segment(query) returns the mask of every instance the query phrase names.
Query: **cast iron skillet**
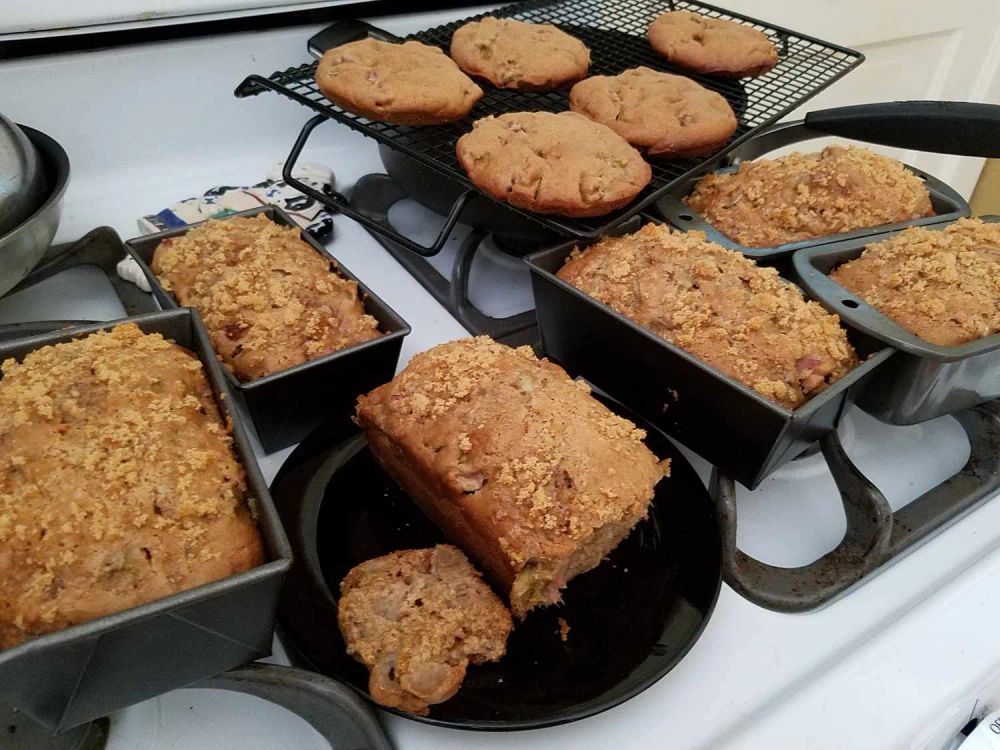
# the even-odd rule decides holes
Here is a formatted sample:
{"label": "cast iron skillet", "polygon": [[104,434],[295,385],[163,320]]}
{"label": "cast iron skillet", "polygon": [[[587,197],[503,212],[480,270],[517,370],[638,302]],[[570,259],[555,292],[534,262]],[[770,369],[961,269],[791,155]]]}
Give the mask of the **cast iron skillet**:
{"label": "cast iron skillet", "polygon": [[[662,434],[647,426],[649,447],[659,456],[671,458],[671,476],[660,483],[649,517],[596,569],[573,580],[565,592],[563,605],[534,611],[512,632],[506,656],[498,663],[471,667],[461,690],[453,699],[431,708],[429,717],[405,716],[436,725],[477,730],[518,730],[560,724],[590,716],[628,700],[657,681],[678,663],[700,635],[716,602],[721,582],[721,535],[707,491],[686,460]],[[271,487],[296,558],[279,602],[279,619],[285,643],[309,668],[340,679],[367,697],[367,671],[347,654],[336,623],[338,583],[353,565],[394,550],[431,546],[445,540],[373,459],[363,435],[348,424],[329,424],[318,429],[290,455]],[[559,637],[560,617],[571,627],[565,642]]]}

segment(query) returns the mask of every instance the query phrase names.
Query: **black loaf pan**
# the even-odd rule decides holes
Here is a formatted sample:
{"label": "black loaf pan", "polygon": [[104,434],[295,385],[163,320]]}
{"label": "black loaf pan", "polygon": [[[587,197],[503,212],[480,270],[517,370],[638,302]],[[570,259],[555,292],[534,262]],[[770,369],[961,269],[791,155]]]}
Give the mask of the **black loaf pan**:
{"label": "black loaf pan", "polygon": [[780,406],[661,338],[556,276],[569,254],[582,243],[571,241],[528,256],[543,351],[574,375],[580,375],[752,490],[768,475],[799,454],[835,428],[844,409],[851,401],[857,386],[873,374],[894,352],[865,334],[848,329],[848,336],[862,360],[859,366],[794,411]]}
{"label": "black loaf pan", "polygon": [[[298,442],[327,418],[350,418],[357,397],[390,380],[394,376],[403,339],[411,330],[409,325],[347,269],[328,255],[320,244],[304,232],[300,237],[325,259],[336,264],[335,273],[357,282],[366,312],[375,318],[383,335],[375,339],[331,353],[250,382],[242,382],[226,370],[225,375],[232,390],[243,403],[265,452],[270,453]],[[159,282],[150,267],[156,248],[163,239],[184,235],[188,231],[186,227],[128,240],[126,244],[130,255],[138,262],[146,276],[160,305],[165,308],[176,308],[178,304]],[[263,214],[276,223],[297,228],[294,221],[278,207],[268,206],[231,215],[248,216]]]}
{"label": "black loaf pan", "polygon": [[160,333],[199,356],[224,420],[232,420],[234,450],[246,473],[248,488],[266,550],[266,563],[249,571],[38,638],[0,652],[0,697],[52,731],[61,731],[170,690],[182,687],[270,654],[275,610],[282,579],[292,563],[290,547],[238,416],[229,408],[224,377],[197,313],[189,308],[144,314],[122,321],[75,327],[70,330],[34,336],[0,344],[0,359],[16,358],[47,345],[64,342],[129,321],[147,333]]}
{"label": "black loaf pan", "polygon": [[[967,202],[951,187],[920,169],[904,164],[905,168],[923,180],[928,192],[934,212],[932,216],[897,223],[880,225],[768,247],[749,247],[741,244],[719,231],[700,214],[683,203],[683,199],[693,191],[697,183],[704,175],[689,177],[656,203],[657,212],[673,226],[688,231],[695,230],[705,232],[709,240],[762,262],[769,262],[785,258],[802,248],[859,238],[864,239],[907,227],[940,223],[971,215],[971,210]],[[778,124],[770,127],[733,150],[725,159],[727,166],[717,169],[718,174],[736,172],[739,162],[754,160],[782,147],[822,137],[828,137],[830,133],[810,127],[810,118],[803,121]]]}
{"label": "black loaf pan", "polygon": [[[1000,333],[955,346],[940,346],[926,342],[889,319],[859,297],[828,277],[833,268],[859,257],[871,240],[861,238],[798,251],[793,257],[793,266],[799,282],[812,296],[854,328],[861,330],[900,351],[893,359],[866,383],[857,400],[859,406],[885,422],[901,425],[915,424],[977,405],[1000,396]],[[980,217],[990,223],[1000,223],[1000,216]],[[953,222],[926,227],[933,230],[942,230]],[[890,234],[875,239],[886,239]]]}

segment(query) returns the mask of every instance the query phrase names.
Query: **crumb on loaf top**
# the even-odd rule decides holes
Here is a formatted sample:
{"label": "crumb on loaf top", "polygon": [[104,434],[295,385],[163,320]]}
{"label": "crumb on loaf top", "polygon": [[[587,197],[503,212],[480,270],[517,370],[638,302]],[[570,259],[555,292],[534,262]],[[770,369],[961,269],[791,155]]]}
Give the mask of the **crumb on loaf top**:
{"label": "crumb on loaf top", "polygon": [[1000,224],[985,223],[978,219],[963,218],[942,230],[913,227],[867,247],[859,257],[836,268],[831,277],[903,327],[932,344],[952,346],[1000,332]]}
{"label": "crumb on loaf top", "polygon": [[580,542],[608,524],[643,518],[658,480],[669,471],[667,462],[659,462],[643,442],[645,432],[592,398],[585,383],[572,380],[559,366],[536,358],[528,346],[513,349],[483,336],[452,341],[415,356],[407,368],[390,383],[359,399],[360,419],[390,434],[396,443],[444,477],[451,490],[475,503],[480,492],[491,499],[482,501],[499,532],[499,543],[511,561],[518,564],[533,558],[557,558],[575,550]]}
{"label": "crumb on loaf top", "polygon": [[301,239],[297,228],[279,225],[262,215],[208,221],[180,236],[163,240],[157,248],[151,267],[161,283],[181,305],[197,307],[203,318],[214,348],[229,369],[243,380],[252,380],[380,336],[375,318],[365,313],[356,283],[335,273],[336,264]]}
{"label": "crumb on loaf top", "polygon": [[123,324],[70,342],[43,347],[26,355],[22,362],[6,359],[0,384],[0,596],[0,648],[222,577],[258,564],[263,559],[258,532],[247,505],[245,479],[199,361],[190,353],[157,334],[143,334],[135,324]]}
{"label": "crumb on loaf top", "polygon": [[779,158],[743,162],[735,173],[714,173],[701,179],[684,202],[725,235],[747,247],[768,247],[873,226],[911,220],[933,215],[929,194],[921,179],[895,160],[860,147],[829,146],[818,153],[804,154],[798,152]]}
{"label": "crumb on loaf top", "polygon": [[826,312],[818,303],[805,300],[800,290],[780,277],[775,269],[760,267],[741,254],[708,241],[702,232],[674,232],[664,225],[648,224],[637,232],[623,237],[604,239],[585,250],[575,250],[557,275],[596,299],[775,402],[792,409],[845,374],[857,364],[857,357],[836,315]]}

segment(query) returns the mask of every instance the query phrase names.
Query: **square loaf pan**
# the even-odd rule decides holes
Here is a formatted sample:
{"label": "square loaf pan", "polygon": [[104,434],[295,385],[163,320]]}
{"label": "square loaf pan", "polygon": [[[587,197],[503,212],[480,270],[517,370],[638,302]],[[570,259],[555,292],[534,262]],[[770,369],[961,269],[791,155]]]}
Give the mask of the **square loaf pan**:
{"label": "square loaf pan", "polygon": [[659,337],[555,275],[578,242],[569,242],[528,256],[540,333],[544,352],[574,375],[580,375],[752,490],[768,475],[809,447],[835,426],[857,387],[894,353],[865,334],[848,329],[849,338],[863,360],[857,368],[793,411],[769,401],[749,387],[721,373],[679,347]]}
{"label": "square loaf pan", "polygon": [[61,731],[162,693],[270,655],[275,609],[282,580],[291,564],[292,552],[239,419],[228,407],[224,378],[198,314],[189,308],[145,314],[128,319],[39,335],[0,344],[0,359],[19,358],[46,345],[60,343],[131,321],[147,333],[159,333],[198,355],[224,419],[233,421],[233,448],[244,470],[266,551],[266,562],[257,568],[57,632],[32,639],[12,648],[0,651],[0,697],[52,731]]}
{"label": "square loaf pan", "polygon": [[[336,264],[336,272],[347,279],[357,282],[366,312],[377,319],[382,336],[308,361],[253,381],[242,382],[226,369],[225,375],[230,387],[242,402],[252,421],[263,449],[270,453],[298,442],[327,418],[350,418],[357,396],[391,379],[395,373],[403,338],[410,333],[410,326],[345,267],[330,257],[319,243],[303,231],[300,237],[325,259]],[[178,307],[178,303],[162,286],[150,267],[156,248],[163,239],[184,235],[190,227],[186,227],[128,240],[126,244],[130,255],[138,262],[149,282],[157,301],[166,309]],[[234,214],[239,217],[263,214],[276,223],[287,226],[298,227],[283,210],[271,205]]]}
{"label": "square loaf pan", "polygon": [[[834,268],[861,255],[867,245],[891,235],[878,238],[862,238],[797,251],[793,257],[793,267],[799,283],[816,299],[850,325],[900,351],[898,355],[867,382],[858,397],[858,405],[880,419],[892,424],[916,424],[1000,397],[1000,333],[955,346],[938,346],[925,341],[898,325],[859,297],[828,277]],[[1000,223],[1000,216],[983,216],[983,222]],[[942,230],[953,222],[926,227],[933,230]]]}
{"label": "square loaf pan", "polygon": [[[686,231],[703,231],[709,240],[767,264],[785,258],[799,249],[854,239],[864,239],[911,226],[919,226],[951,221],[970,215],[971,210],[967,202],[951,187],[920,169],[904,164],[903,166],[923,180],[931,201],[934,215],[909,221],[875,226],[763,248],[744,246],[719,231],[701,215],[683,203],[683,198],[687,197],[704,174],[689,177],[656,203],[656,209],[660,216],[673,226]],[[734,150],[727,158],[730,165],[716,170],[717,174],[737,171],[739,162],[754,160],[772,151],[785,146],[830,135],[809,129],[802,120],[772,126]]]}

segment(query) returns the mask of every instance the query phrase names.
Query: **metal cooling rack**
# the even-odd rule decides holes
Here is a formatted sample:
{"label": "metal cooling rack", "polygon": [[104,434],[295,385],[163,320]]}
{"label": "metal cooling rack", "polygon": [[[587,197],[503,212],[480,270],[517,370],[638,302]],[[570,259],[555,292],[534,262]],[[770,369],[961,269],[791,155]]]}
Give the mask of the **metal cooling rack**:
{"label": "metal cooling rack", "polygon": [[[573,219],[540,215],[525,211],[519,212],[560,234],[583,239],[597,238],[654,202],[680,180],[713,167],[732,148],[810,99],[864,61],[862,53],[709,5],[677,0],[531,0],[415,33],[407,37],[448,50],[452,34],[460,25],[487,15],[555,25],[583,41],[591,49],[591,75],[616,74],[639,65],[687,76],[726,97],[740,121],[736,133],[726,146],[706,158],[677,160],[652,160],[652,182],[628,207],[601,217]],[[446,125],[420,127],[395,125],[352,114],[331,103],[318,89],[315,80],[316,61],[265,76],[249,75],[235,91],[237,98],[272,90],[404,153],[460,185],[473,188],[455,158],[455,142],[479,117],[517,111],[562,111],[568,109],[567,91],[537,93],[500,89],[478,80],[486,94],[466,119]],[[770,37],[779,51],[779,63],[763,77],[736,80],[719,80],[675,68],[653,51],[646,38],[646,30],[657,14],[676,9],[688,10],[716,18],[736,20],[759,29]],[[289,161],[294,161],[309,135],[305,129]],[[397,38],[369,26],[369,35],[388,40]],[[457,203],[453,215],[462,209]]]}

